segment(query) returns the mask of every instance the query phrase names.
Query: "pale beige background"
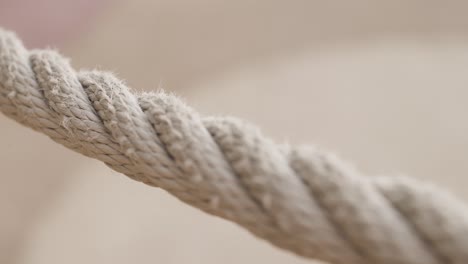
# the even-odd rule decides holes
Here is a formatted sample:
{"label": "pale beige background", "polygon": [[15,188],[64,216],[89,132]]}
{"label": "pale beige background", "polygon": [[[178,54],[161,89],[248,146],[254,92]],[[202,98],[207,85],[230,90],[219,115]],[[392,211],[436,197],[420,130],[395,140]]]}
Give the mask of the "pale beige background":
{"label": "pale beige background", "polygon": [[[353,161],[368,175],[403,173],[439,184],[466,200],[468,165],[468,88],[468,29],[467,4],[463,1],[289,1],[140,0],[117,2],[110,6],[87,31],[63,47],[61,51],[71,58],[76,67],[97,67],[114,71],[136,89],[156,89],[160,87],[176,92],[204,114],[228,114],[242,117],[261,126],[265,133],[280,141],[287,141],[297,144],[317,144],[332,150]],[[43,136],[24,128],[0,116],[0,263],[28,264],[81,263],[311,263],[285,252],[277,250],[231,223],[201,213],[161,191],[132,181],[110,170],[98,162],[82,157],[59,146]]]}

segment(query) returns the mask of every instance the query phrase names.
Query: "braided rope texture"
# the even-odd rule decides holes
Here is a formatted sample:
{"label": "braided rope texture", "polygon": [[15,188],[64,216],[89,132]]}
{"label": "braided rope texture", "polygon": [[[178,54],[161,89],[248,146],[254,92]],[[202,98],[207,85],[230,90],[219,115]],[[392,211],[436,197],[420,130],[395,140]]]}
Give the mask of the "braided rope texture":
{"label": "braided rope texture", "polygon": [[162,92],[137,94],[132,92],[110,73],[95,71],[75,71],[64,57],[51,50],[27,50],[13,33],[0,29],[0,112],[22,124],[46,135],[55,141],[86,156],[100,160],[113,169],[146,184],[164,189],[181,200],[206,212],[237,223],[256,235],[279,247],[303,256],[336,264],[468,264],[468,219],[465,206],[453,197],[431,185],[400,177],[364,177],[352,167],[333,155],[311,147],[278,145],[262,135],[255,127],[234,118],[201,117],[177,98]]}

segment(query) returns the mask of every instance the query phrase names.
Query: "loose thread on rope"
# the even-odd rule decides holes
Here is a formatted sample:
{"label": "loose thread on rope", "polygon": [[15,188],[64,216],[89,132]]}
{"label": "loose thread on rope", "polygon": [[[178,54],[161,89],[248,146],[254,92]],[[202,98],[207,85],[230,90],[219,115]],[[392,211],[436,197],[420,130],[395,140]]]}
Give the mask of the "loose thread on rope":
{"label": "loose thread on rope", "polygon": [[112,169],[151,186],[162,188],[181,200],[206,212],[237,223],[256,235],[279,247],[305,257],[322,260],[334,264],[468,264],[468,223],[467,210],[461,202],[445,192],[431,185],[402,177],[365,177],[348,164],[331,154],[312,147],[279,145],[262,135],[257,128],[235,118],[202,117],[176,97],[161,92],[138,94],[132,92],[119,80],[109,73],[97,71],[75,71],[64,57],[52,50],[27,50],[13,33],[0,29],[0,112],[20,123],[46,135],[70,149],[103,162]]}

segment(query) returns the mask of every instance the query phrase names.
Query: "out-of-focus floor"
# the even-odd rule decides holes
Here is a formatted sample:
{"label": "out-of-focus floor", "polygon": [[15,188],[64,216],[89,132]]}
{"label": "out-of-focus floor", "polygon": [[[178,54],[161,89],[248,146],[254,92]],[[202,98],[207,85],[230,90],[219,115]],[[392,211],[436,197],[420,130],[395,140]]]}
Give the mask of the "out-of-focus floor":
{"label": "out-of-focus floor", "polygon": [[[316,144],[339,153],[370,175],[403,173],[441,185],[466,200],[468,165],[468,73],[468,31],[467,2],[397,1],[378,2],[368,0],[339,2],[309,1],[239,1],[137,0],[114,2],[81,34],[68,41],[61,49],[77,67],[98,68],[114,71],[136,90],[164,89],[175,92],[204,114],[227,114],[241,117],[259,125],[265,133],[278,141],[288,141],[295,144]],[[0,116],[0,263],[26,264],[83,263],[312,263],[274,248],[231,223],[209,216],[181,203],[164,192],[132,181],[97,162],[71,152],[44,137]]]}

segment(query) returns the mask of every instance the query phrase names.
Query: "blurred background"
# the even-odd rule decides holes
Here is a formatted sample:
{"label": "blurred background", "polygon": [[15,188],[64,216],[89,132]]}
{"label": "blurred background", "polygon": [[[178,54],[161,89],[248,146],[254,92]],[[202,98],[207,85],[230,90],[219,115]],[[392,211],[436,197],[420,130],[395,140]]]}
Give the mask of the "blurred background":
{"label": "blurred background", "polygon": [[[122,1],[88,0],[0,0],[0,26],[16,31],[30,48],[56,47],[72,60],[73,66],[111,70],[136,90],[164,89],[177,93],[203,114],[225,114],[238,116],[257,124],[268,135],[280,142],[320,145],[353,162],[367,175],[404,174],[434,182],[467,201],[468,171],[468,87],[468,3],[464,1],[384,1],[238,0],[234,1],[146,0]],[[130,180],[99,163],[69,151],[45,137],[0,116],[0,263],[25,264],[92,263],[313,263],[277,249],[255,238],[236,225],[202,213],[180,202],[163,191]]]}

